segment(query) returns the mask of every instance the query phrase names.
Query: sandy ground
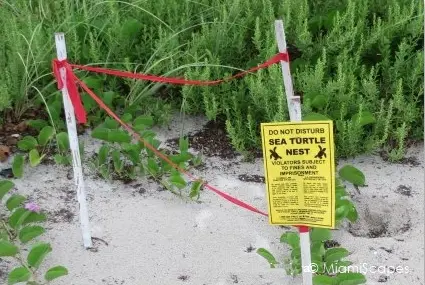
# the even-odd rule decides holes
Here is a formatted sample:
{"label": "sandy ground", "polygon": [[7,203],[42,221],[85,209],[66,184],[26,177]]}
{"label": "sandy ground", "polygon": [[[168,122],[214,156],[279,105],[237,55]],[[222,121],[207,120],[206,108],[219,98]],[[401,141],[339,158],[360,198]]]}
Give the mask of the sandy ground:
{"label": "sandy ground", "polygon": [[[233,205],[207,190],[203,191],[199,203],[182,200],[154,183],[142,180],[126,185],[118,181],[105,181],[97,178],[86,168],[85,180],[87,187],[90,217],[95,249],[90,251],[83,248],[78,218],[78,211],[72,177],[68,177],[69,169],[50,165],[43,165],[33,169],[27,168],[24,179],[15,181],[18,189],[31,197],[50,213],[49,230],[44,239],[52,241],[53,251],[48,257],[46,266],[61,264],[68,267],[70,275],[51,284],[66,285],[81,285],[100,284],[111,285],[168,284],[215,285],[246,284],[253,285],[302,284],[301,279],[287,276],[283,269],[270,269],[268,263],[254,251],[260,247],[268,248],[280,261],[287,255],[289,250],[278,241],[285,229],[269,225],[266,218]],[[424,284],[424,171],[423,146],[418,146],[409,150],[409,156],[417,158],[417,164],[388,164],[378,156],[362,156],[338,164],[352,163],[365,173],[368,186],[360,188],[360,194],[354,189],[349,189],[359,209],[360,222],[335,231],[335,239],[352,253],[349,259],[365,271],[369,284]],[[243,162],[242,157],[226,160],[215,157],[205,157],[206,167],[193,173],[203,177],[213,185],[261,209],[267,210],[264,184],[240,181],[239,175],[264,175],[262,160],[258,159],[253,162]],[[158,136],[162,141],[179,136],[181,129],[180,121],[171,122],[172,129],[162,128]],[[198,131],[206,121],[202,118],[186,118],[184,132]],[[87,136],[80,138],[85,140],[86,151],[91,152],[99,145]],[[390,269],[402,266],[404,272],[392,273]]]}

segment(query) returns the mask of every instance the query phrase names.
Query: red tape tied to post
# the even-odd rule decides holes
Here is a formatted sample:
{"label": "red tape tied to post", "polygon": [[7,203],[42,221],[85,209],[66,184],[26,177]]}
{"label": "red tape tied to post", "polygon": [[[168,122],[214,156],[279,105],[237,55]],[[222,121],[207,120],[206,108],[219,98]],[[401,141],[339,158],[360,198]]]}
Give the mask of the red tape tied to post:
{"label": "red tape tied to post", "polygon": [[62,90],[64,86],[64,83],[61,76],[60,71],[61,68],[65,68],[65,78],[66,82],[65,82],[68,92],[71,101],[73,106],[76,119],[78,123],[85,124],[87,121],[87,117],[86,112],[83,106],[74,78],[75,76],[70,66],[66,60],[60,61],[56,59],[52,63],[53,73],[57,82],[58,90]]}

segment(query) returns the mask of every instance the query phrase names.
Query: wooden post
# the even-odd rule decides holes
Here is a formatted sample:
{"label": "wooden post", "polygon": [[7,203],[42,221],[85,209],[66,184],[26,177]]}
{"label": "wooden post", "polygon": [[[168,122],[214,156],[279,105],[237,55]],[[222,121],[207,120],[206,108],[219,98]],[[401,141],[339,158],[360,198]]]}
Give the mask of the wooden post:
{"label": "wooden post", "polygon": [[[302,121],[301,105],[299,96],[294,96],[293,88],[290,70],[289,62],[281,61],[281,66],[284,85],[290,119],[291,121],[298,122]],[[301,255],[302,263],[302,267],[303,285],[312,285],[312,277],[311,254],[310,243],[309,228],[304,226],[299,226],[300,239]],[[275,31],[279,52],[283,53],[287,53],[287,48],[284,29],[283,20],[275,20]]]}
{"label": "wooden post", "polygon": [[[69,96],[68,90],[66,84],[66,75],[65,66],[59,69],[61,78],[64,83],[61,91],[63,96],[63,101],[69,140],[72,156],[74,179],[77,190],[77,197],[79,205],[80,219],[84,248],[92,247],[92,244],[86,197],[84,180],[83,175],[80,155],[75,116],[73,106]],[[67,59],[67,53],[64,33],[55,33],[55,40],[58,60],[63,60]]]}

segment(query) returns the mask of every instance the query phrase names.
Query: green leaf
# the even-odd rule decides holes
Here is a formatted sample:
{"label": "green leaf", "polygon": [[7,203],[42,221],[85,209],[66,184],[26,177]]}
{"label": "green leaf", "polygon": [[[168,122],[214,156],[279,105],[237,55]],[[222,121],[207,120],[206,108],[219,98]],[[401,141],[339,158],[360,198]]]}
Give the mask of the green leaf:
{"label": "green leaf", "polygon": [[109,167],[106,165],[101,165],[98,169],[98,170],[100,174],[105,180],[109,179],[110,173]]}
{"label": "green leaf", "polygon": [[347,215],[347,219],[352,222],[354,223],[355,222],[358,220],[358,213],[356,207],[355,208],[354,204],[348,212]]}
{"label": "green leaf", "polygon": [[256,252],[261,256],[266,259],[269,263],[271,267],[271,268],[275,268],[275,265],[278,264],[279,264],[276,260],[275,258],[270,252],[263,248],[259,248]]}
{"label": "green leaf", "polygon": [[360,126],[364,126],[369,124],[373,124],[377,121],[376,120],[374,116],[371,112],[367,111],[364,111],[360,114],[358,113],[353,116],[352,119],[353,122],[358,122]]}
{"label": "green leaf", "polygon": [[91,97],[91,96],[84,92],[81,94],[83,105],[86,111],[89,112],[97,106],[97,104]]}
{"label": "green leaf", "polygon": [[181,153],[184,153],[188,151],[189,147],[189,140],[186,136],[186,138],[180,137],[179,142],[179,148]]}
{"label": "green leaf", "polygon": [[35,138],[31,136],[25,136],[24,138],[17,143],[18,148],[23,151],[28,151],[36,147],[37,147],[38,143],[36,139],[37,138]]}
{"label": "green leaf", "polygon": [[42,213],[38,213],[29,211],[28,210],[29,214],[23,222],[22,225],[31,224],[29,223],[43,222],[47,220],[47,218],[45,214]]}
{"label": "green leaf", "polygon": [[325,271],[326,267],[325,269],[324,262],[322,261],[322,257],[320,254],[314,253],[312,251],[311,256],[311,260],[312,264],[314,264],[315,273],[319,274]]}
{"label": "green leaf", "polygon": [[113,119],[108,117],[105,120],[104,125],[106,128],[111,129],[117,129],[119,127],[119,123]]}
{"label": "green leaf", "polygon": [[119,151],[115,150],[111,152],[111,154],[114,167],[116,172],[120,172],[122,171],[124,166],[124,162],[121,158],[121,153]]}
{"label": "green leaf", "polygon": [[337,200],[342,198],[348,196],[347,191],[346,193],[345,187],[341,186],[336,186],[335,191],[335,195]]}
{"label": "green leaf", "polygon": [[41,235],[45,233],[45,229],[43,227],[39,226],[27,226],[23,228],[22,228],[19,233],[19,238],[22,243],[26,243]]}
{"label": "green leaf", "polygon": [[343,132],[345,130],[346,126],[346,121],[343,121],[339,120],[337,121],[336,122],[336,128],[338,132]]}
{"label": "green leaf", "polygon": [[110,153],[110,148],[109,146],[105,144],[99,150],[97,161],[99,166],[107,163],[108,159],[109,151]]}
{"label": "green leaf", "polygon": [[18,252],[19,251],[18,247],[11,243],[11,242],[4,240],[0,240],[0,257],[11,256],[15,256]]}
{"label": "green leaf", "polygon": [[17,208],[22,205],[22,204],[26,199],[27,198],[21,195],[14,194],[7,200],[6,205],[9,211],[15,210],[13,209]]}
{"label": "green leaf", "polygon": [[28,120],[27,123],[28,126],[38,131],[39,131],[43,128],[48,125],[48,122],[44,120],[40,119],[35,119],[37,120]]}
{"label": "green leaf", "polygon": [[300,245],[300,238],[297,232],[286,232],[280,237],[280,241],[281,243],[285,243],[289,245],[293,248],[298,248]]}
{"label": "green leaf", "polygon": [[322,114],[312,112],[308,114],[303,117],[303,121],[327,121],[332,120],[326,116]]}
{"label": "green leaf", "polygon": [[37,149],[33,149],[29,152],[29,156],[30,164],[33,168],[34,167],[40,164],[42,160],[45,156],[44,153],[40,158],[40,155]]}
{"label": "green leaf", "polygon": [[202,182],[200,181],[196,181],[192,183],[191,191],[190,192],[189,197],[193,199],[195,197],[199,198],[200,194],[201,186],[202,186]]}
{"label": "green leaf", "polygon": [[8,285],[11,285],[19,283],[28,281],[30,279],[31,275],[31,273],[24,267],[19,267],[14,269],[9,273],[8,278]]}
{"label": "green leaf", "polygon": [[151,130],[143,130],[145,131],[141,132],[141,136],[145,139],[150,139],[156,136],[156,133]]}
{"label": "green leaf", "polygon": [[60,115],[62,111],[62,105],[63,107],[62,100],[56,99],[55,100],[55,101],[49,103],[48,106],[52,120],[56,122],[62,122],[60,118]]}
{"label": "green leaf", "polygon": [[321,241],[312,241],[311,244],[311,252],[321,256],[323,256],[326,251],[325,246],[324,248],[324,243]]}
{"label": "green leaf", "polygon": [[133,117],[132,114],[128,113],[125,113],[121,118],[122,121],[126,123],[130,123]]}
{"label": "green leaf", "polygon": [[159,167],[156,161],[152,158],[148,158],[147,165],[147,167],[150,173],[155,176],[159,171]]}
{"label": "green leaf", "polygon": [[169,156],[170,160],[175,163],[178,164],[189,161],[192,157],[192,155],[191,154],[187,152],[185,152],[175,155]]}
{"label": "green leaf", "polygon": [[130,143],[131,141],[131,136],[124,131],[122,130],[109,129],[105,128],[97,127],[99,128],[94,129],[92,133],[92,137],[95,138],[103,140],[108,142],[125,143]]}
{"label": "green leaf", "polygon": [[185,188],[187,184],[185,180],[182,178],[180,174],[175,174],[171,176],[169,182],[170,180],[170,183],[180,189]]}
{"label": "green leaf", "polygon": [[[166,172],[169,172],[173,170],[174,169],[173,166],[172,166],[167,162],[163,160],[161,160],[161,163],[160,161],[162,169]],[[166,155],[165,153],[161,152],[162,153],[165,155]]]}
{"label": "green leaf", "polygon": [[337,285],[337,281],[336,278],[333,278],[329,276],[323,275],[316,275],[314,276],[313,277],[313,285]]}
{"label": "green leaf", "polygon": [[365,284],[367,281],[364,275],[360,273],[341,273],[337,275],[338,285],[352,285]]}
{"label": "green leaf", "polygon": [[339,176],[343,179],[355,185],[360,186],[364,186],[365,184],[365,177],[363,173],[358,169],[351,165],[344,165],[339,171]]}
{"label": "green leaf", "polygon": [[116,93],[112,91],[109,91],[105,92],[101,93],[101,94],[103,101],[107,106],[112,107],[112,105],[113,101],[116,96]]}
{"label": "green leaf", "polygon": [[345,267],[346,268],[354,263],[352,263],[352,262],[344,260],[342,260],[335,263],[336,264],[336,268],[341,268]]}
{"label": "green leaf", "polygon": [[[154,149],[158,150],[158,146],[159,146],[161,142],[158,140],[152,137],[149,137],[144,140],[151,145]],[[156,156],[156,154],[150,149],[146,149],[148,156]]]}
{"label": "green leaf", "polygon": [[291,258],[294,260],[300,260],[301,258],[301,251],[299,247],[295,247],[297,248],[293,248],[291,252]]}
{"label": "green leaf", "polygon": [[313,228],[311,231],[310,236],[312,241],[319,241],[321,242],[332,239],[331,238],[331,232],[329,229],[321,228]]}
{"label": "green leaf", "polygon": [[38,136],[38,141],[39,145],[43,146],[47,145],[48,142],[52,139],[54,134],[54,130],[53,127],[49,126],[45,126],[40,132]]}
{"label": "green leaf", "polygon": [[55,163],[58,164],[64,165],[68,165],[72,162],[71,161],[70,157],[65,155],[55,154],[54,157]]}
{"label": "green leaf", "polygon": [[65,267],[61,266],[57,266],[49,269],[46,273],[44,277],[46,281],[51,281],[58,278],[63,276],[68,275],[68,271]]}
{"label": "green leaf", "polygon": [[31,213],[31,212],[23,208],[18,208],[14,210],[12,214],[9,218],[8,222],[10,226],[14,229],[16,229],[21,226]]}
{"label": "green leaf", "polygon": [[143,115],[138,117],[133,121],[133,125],[135,128],[139,126],[150,127],[152,127],[154,123],[154,121],[152,117],[151,116],[147,116]]}
{"label": "green leaf", "polygon": [[343,248],[331,248],[327,250],[324,257],[326,262],[328,263],[332,263],[333,262],[338,261],[343,258],[349,255],[349,253],[347,249]]}
{"label": "green leaf", "polygon": [[16,155],[14,158],[12,165],[12,171],[14,176],[18,178],[20,178],[23,176],[24,166],[24,156],[20,155]]}
{"label": "green leaf", "polygon": [[67,133],[65,132],[61,132],[56,135],[56,138],[59,150],[62,152],[65,152],[69,150],[70,149],[69,142],[69,138]]}
{"label": "green leaf", "polygon": [[140,134],[141,133],[144,131],[146,131],[146,126],[142,124],[138,125],[133,125],[133,129],[138,133]]}
{"label": "green leaf", "polygon": [[319,95],[315,96],[311,103],[311,106],[318,109],[322,109],[326,106],[327,102],[327,98],[323,95]]}
{"label": "green leaf", "polygon": [[124,153],[131,161],[134,165],[136,165],[140,163],[140,154],[142,149],[138,143],[134,144],[122,144],[122,148],[124,152]]}
{"label": "green leaf", "polygon": [[4,180],[0,181],[0,200],[15,186],[14,183],[8,180]]}
{"label": "green leaf", "polygon": [[335,216],[336,220],[340,221],[341,219],[346,218],[349,212],[349,207],[345,206],[347,205],[343,205],[339,207],[337,207],[335,214]]}
{"label": "green leaf", "polygon": [[89,77],[85,77],[82,81],[91,89],[97,91],[101,90],[103,85],[103,80],[99,78],[92,76],[87,76]]}
{"label": "green leaf", "polygon": [[38,268],[43,261],[47,254],[51,252],[53,250],[52,249],[49,243],[44,243],[44,242],[33,246],[30,251],[27,258],[27,261],[30,266],[34,268]]}

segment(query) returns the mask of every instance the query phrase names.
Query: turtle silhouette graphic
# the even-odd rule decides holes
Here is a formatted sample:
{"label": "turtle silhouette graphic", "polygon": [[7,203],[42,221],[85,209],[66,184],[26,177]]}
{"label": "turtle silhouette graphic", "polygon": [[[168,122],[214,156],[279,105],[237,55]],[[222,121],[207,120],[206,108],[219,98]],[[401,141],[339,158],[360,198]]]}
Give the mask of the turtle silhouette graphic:
{"label": "turtle silhouette graphic", "polygon": [[276,145],[273,150],[270,149],[269,151],[271,152],[270,157],[270,159],[274,158],[274,160],[281,159],[283,158],[276,152]]}
{"label": "turtle silhouette graphic", "polygon": [[323,159],[324,156],[326,159],[326,148],[322,148],[319,144],[319,149],[320,149],[316,156],[314,157],[316,158]]}

